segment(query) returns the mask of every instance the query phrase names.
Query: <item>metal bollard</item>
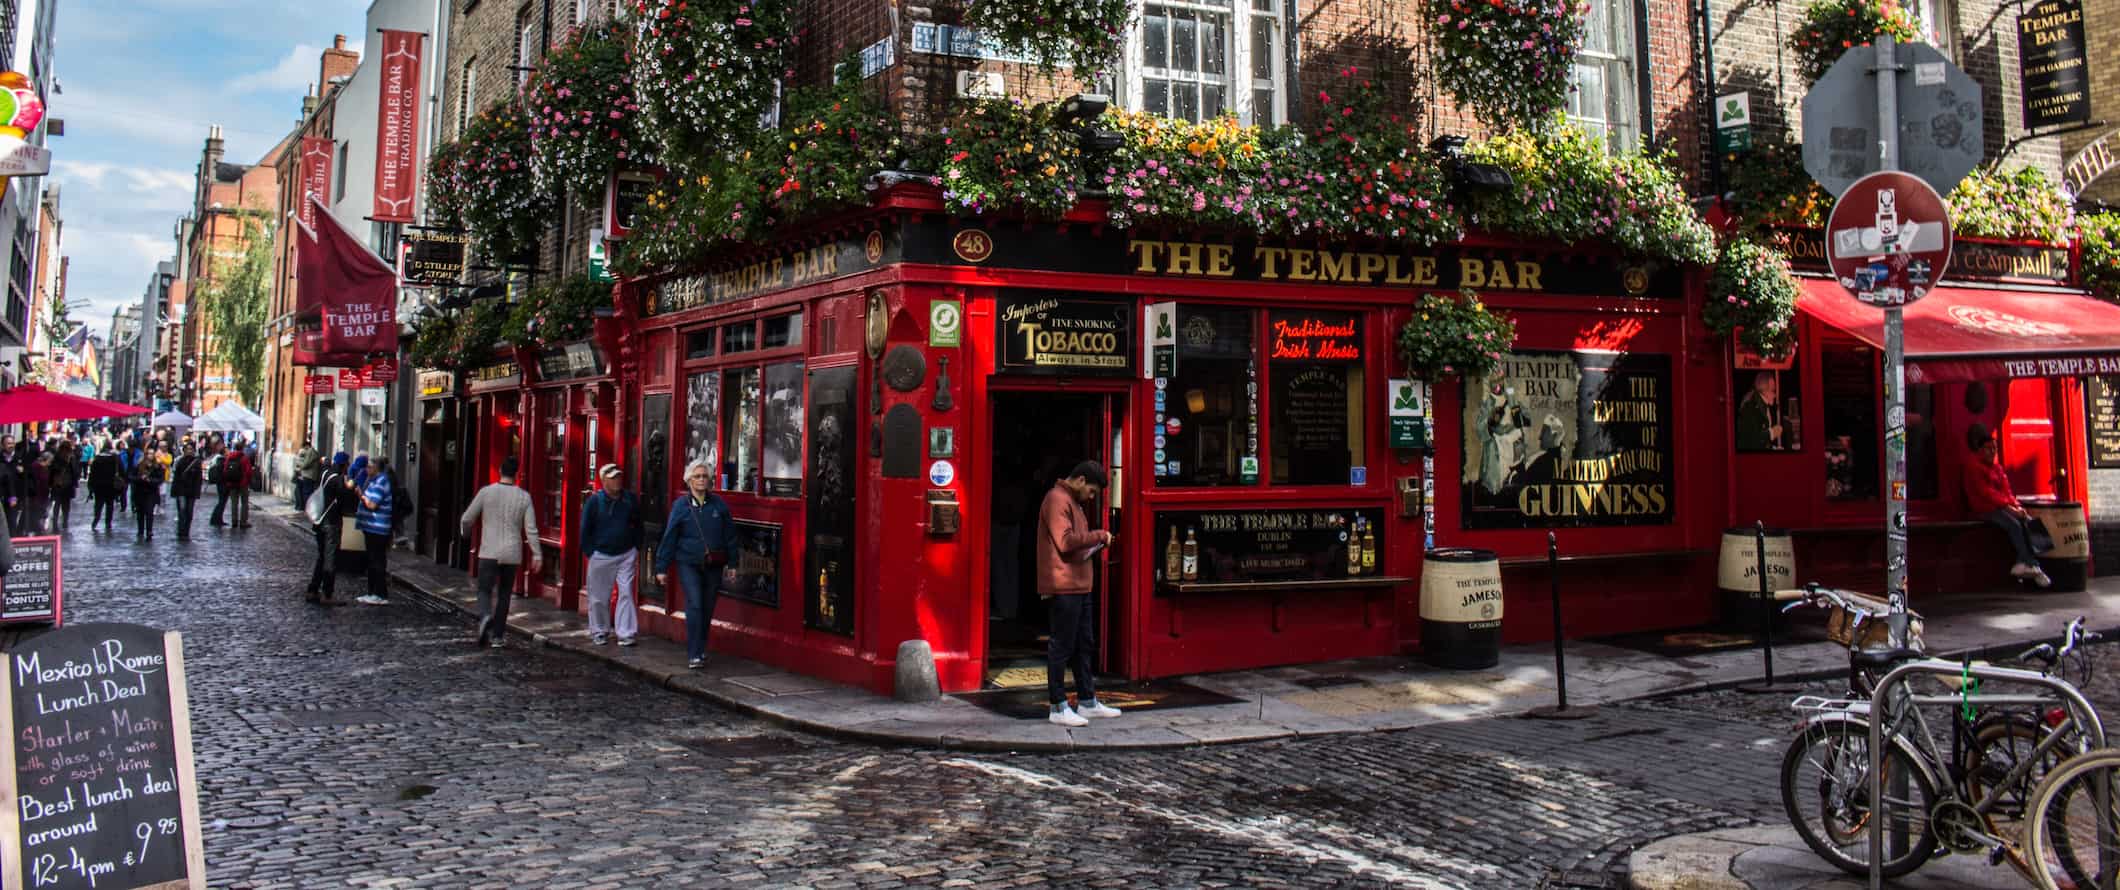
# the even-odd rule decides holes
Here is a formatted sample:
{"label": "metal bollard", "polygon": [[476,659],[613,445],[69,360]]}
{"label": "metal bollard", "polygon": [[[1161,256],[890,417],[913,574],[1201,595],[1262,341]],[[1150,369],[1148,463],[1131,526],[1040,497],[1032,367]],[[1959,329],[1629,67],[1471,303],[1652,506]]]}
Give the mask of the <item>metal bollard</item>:
{"label": "metal bollard", "polygon": [[1557,690],[1557,705],[1531,709],[1525,716],[1537,719],[1580,719],[1590,716],[1592,712],[1590,708],[1571,708],[1568,702],[1562,608],[1560,593],[1557,534],[1549,530],[1548,538],[1549,550],[1549,579],[1551,583],[1553,642]]}
{"label": "metal bollard", "polygon": [[1758,608],[1762,623],[1761,637],[1764,666],[1764,678],[1759,684],[1738,686],[1739,691],[1750,693],[1785,694],[1800,688],[1794,684],[1781,684],[1776,682],[1773,659],[1774,648],[1773,631],[1776,609],[1767,569],[1765,527],[1763,521],[1755,521],[1755,544],[1759,590]]}

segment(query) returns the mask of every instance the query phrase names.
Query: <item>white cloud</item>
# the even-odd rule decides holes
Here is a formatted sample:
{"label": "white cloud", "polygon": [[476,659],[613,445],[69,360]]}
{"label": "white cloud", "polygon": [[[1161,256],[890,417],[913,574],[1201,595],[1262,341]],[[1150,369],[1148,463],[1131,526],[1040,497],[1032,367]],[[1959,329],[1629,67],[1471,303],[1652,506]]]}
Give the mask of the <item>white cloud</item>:
{"label": "white cloud", "polygon": [[[228,90],[237,93],[284,91],[298,91],[305,94],[316,85],[316,79],[320,72],[322,47],[299,42],[271,68],[240,75],[229,81]],[[357,53],[361,52],[363,44],[351,43],[348,48]]]}
{"label": "white cloud", "polygon": [[191,206],[196,187],[195,175],[191,171],[133,166],[104,162],[59,160],[54,161],[53,181],[61,184],[69,206],[76,202],[104,204],[107,198],[121,201],[129,209],[184,209]]}

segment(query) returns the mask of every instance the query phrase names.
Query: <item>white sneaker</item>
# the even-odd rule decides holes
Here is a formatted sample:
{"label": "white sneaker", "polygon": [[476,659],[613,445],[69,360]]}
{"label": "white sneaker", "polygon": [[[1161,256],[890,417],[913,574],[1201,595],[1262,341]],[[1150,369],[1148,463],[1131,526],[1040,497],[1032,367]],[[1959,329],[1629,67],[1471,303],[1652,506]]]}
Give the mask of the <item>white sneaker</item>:
{"label": "white sneaker", "polygon": [[364,595],[357,597],[356,601],[362,604],[373,605],[387,605],[389,601],[386,599],[372,595]]}
{"label": "white sneaker", "polygon": [[1078,703],[1075,707],[1075,711],[1079,716],[1087,718],[1115,718],[1121,716],[1122,712],[1099,701],[1093,699],[1086,702]]}
{"label": "white sneaker", "polygon": [[1085,726],[1090,722],[1065,703],[1049,712],[1049,722],[1066,727],[1080,727]]}
{"label": "white sneaker", "polygon": [[2010,570],[2010,574],[2016,578],[2023,579],[2032,577],[2039,570],[2032,566],[2021,563],[2013,565]]}
{"label": "white sneaker", "polygon": [[2032,579],[2036,586],[2043,589],[2048,588],[2052,585],[2052,580],[2043,570],[2035,568],[2032,575]]}

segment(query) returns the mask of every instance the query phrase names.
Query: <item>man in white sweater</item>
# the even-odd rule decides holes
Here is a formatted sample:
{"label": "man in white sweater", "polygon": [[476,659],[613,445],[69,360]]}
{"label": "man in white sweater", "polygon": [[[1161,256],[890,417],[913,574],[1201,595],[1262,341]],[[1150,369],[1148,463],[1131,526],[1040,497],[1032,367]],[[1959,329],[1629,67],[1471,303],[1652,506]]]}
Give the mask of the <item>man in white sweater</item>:
{"label": "man in white sweater", "polygon": [[463,535],[469,537],[474,523],[480,527],[477,550],[476,572],[480,621],[476,644],[503,648],[507,618],[516,574],[522,564],[526,541],[531,572],[537,572],[542,562],[533,503],[530,495],[515,484],[519,461],[512,456],[502,460],[500,481],[478,490],[459,521]]}

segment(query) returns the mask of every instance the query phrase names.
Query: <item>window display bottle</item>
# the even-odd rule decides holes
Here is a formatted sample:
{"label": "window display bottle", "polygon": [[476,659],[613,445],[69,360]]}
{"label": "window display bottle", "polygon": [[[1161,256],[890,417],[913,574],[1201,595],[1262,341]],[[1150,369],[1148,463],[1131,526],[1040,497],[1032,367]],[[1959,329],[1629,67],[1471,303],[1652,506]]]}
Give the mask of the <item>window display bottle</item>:
{"label": "window display bottle", "polygon": [[1164,581],[1174,583],[1181,579],[1183,568],[1183,549],[1179,540],[1177,527],[1173,524],[1165,552]]}
{"label": "window display bottle", "polygon": [[1375,574],[1378,561],[1372,523],[1365,519],[1360,522],[1362,530],[1360,538],[1361,544],[1361,573],[1365,575]]}
{"label": "window display bottle", "polygon": [[1182,580],[1189,582],[1198,580],[1199,559],[1196,529],[1188,528],[1182,548]]}
{"label": "window display bottle", "polygon": [[1361,574],[1364,548],[1360,531],[1360,521],[1358,517],[1349,521],[1346,539],[1346,551],[1347,555],[1346,574],[1350,576],[1357,576]]}

